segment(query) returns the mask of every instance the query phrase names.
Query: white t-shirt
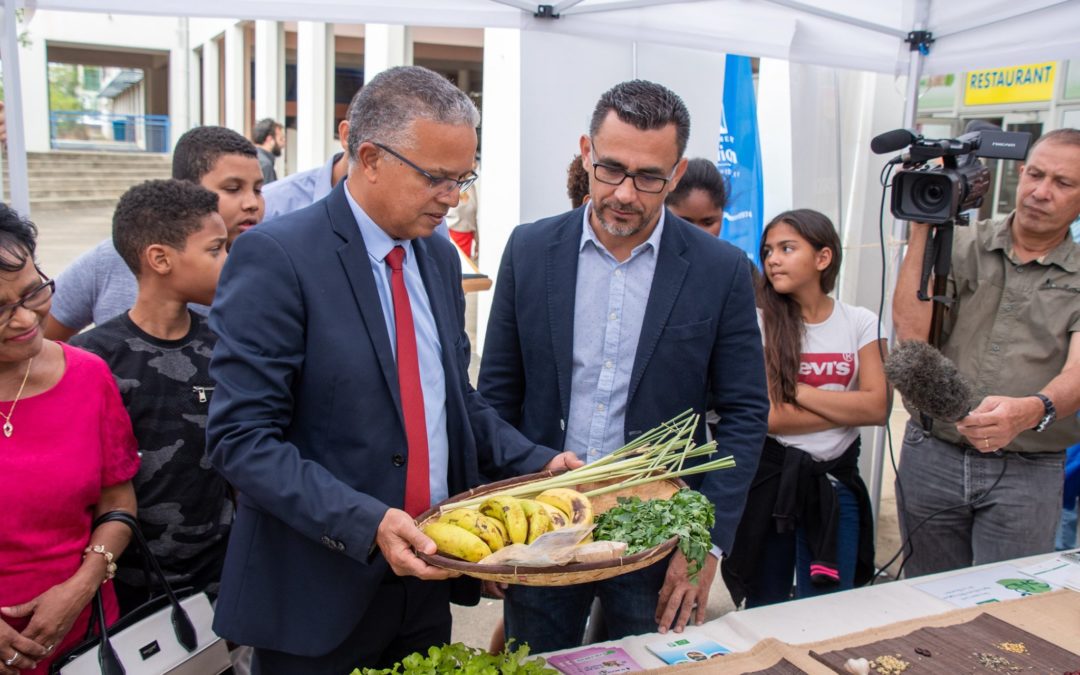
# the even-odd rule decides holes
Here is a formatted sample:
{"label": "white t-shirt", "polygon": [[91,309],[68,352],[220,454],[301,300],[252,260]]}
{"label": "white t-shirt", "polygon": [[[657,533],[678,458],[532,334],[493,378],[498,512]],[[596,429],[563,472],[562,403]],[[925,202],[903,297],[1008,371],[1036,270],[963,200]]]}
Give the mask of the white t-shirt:
{"label": "white t-shirt", "polygon": [[[798,381],[827,391],[851,391],[858,389],[859,358],[858,353],[861,348],[877,341],[879,325],[876,315],[868,309],[835,301],[833,311],[823,323],[807,324],[802,353]],[[798,434],[773,435],[784,446],[794,446],[808,453],[818,461],[829,461],[841,456],[859,434],[858,427],[840,427],[817,432]],[[761,313],[759,309],[759,325],[761,320]]]}

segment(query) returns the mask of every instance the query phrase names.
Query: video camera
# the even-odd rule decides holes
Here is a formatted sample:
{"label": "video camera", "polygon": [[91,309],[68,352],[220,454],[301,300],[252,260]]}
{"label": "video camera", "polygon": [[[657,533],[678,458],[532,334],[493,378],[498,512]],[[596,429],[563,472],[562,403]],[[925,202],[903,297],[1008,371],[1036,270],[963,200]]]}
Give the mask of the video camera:
{"label": "video camera", "polygon": [[[890,160],[890,164],[902,164],[904,168],[893,176],[891,210],[895,218],[937,225],[968,225],[965,211],[980,207],[990,187],[990,170],[977,161],[980,156],[993,159],[1024,160],[1028,151],[1031,135],[1025,132],[975,131],[953,139],[926,139],[903,128],[877,135],[871,142],[871,150],[877,154],[887,154],[907,148],[906,152]],[[942,162],[930,164],[931,160],[939,158]]]}

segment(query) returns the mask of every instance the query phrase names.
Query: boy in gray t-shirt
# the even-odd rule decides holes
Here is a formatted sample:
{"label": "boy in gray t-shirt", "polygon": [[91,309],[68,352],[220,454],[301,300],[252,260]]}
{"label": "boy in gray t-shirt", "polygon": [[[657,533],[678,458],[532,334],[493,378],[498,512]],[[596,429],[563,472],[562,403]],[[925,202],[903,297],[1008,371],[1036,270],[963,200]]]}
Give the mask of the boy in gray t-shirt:
{"label": "boy in gray t-shirt", "polygon": [[[226,224],[229,244],[240,234],[259,222],[263,217],[262,179],[254,144],[239,134],[225,127],[205,126],[190,130],[179,139],[173,153],[172,178],[202,185],[219,196],[219,212]],[[56,278],[56,288],[50,313],[46,320],[45,335],[47,339],[65,341],[92,323],[100,324],[124,312],[134,305],[137,294],[137,280],[120,257],[111,239],[107,239],[82,255]],[[209,307],[193,305],[192,309],[204,315],[209,312]]]}

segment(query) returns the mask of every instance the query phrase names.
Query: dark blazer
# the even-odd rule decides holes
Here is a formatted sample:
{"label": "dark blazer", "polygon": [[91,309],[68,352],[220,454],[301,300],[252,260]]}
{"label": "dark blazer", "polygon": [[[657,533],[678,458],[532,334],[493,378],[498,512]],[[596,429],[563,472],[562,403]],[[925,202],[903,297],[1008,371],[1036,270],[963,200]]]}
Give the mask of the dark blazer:
{"label": "dark blazer", "polygon": [[[365,244],[347,202],[342,181],[326,199],[255,228],[235,241],[221,277],[209,324],[219,338],[210,370],[216,385],[210,407],[207,442],[212,463],[237,490],[238,507],[227,554],[214,626],[219,634],[238,643],[305,656],[321,656],[340,644],[360,620],[389,566],[374,547],[377,527],[387,508],[403,506],[407,456],[395,362]],[[438,330],[445,371],[450,495],[478,485],[481,474],[496,477],[539,471],[556,453],[531,443],[503,421],[468,384],[469,343],[464,330],[464,305],[458,257],[450,241],[434,237],[412,242]]]}
{"label": "dark blazer", "polygon": [[[695,437],[700,444],[705,440],[704,412],[714,409],[721,417],[716,437],[720,457],[730,453],[736,459],[736,468],[688,478],[687,482],[707,495],[718,508],[712,542],[729,552],[766,434],[769,405],[748,260],[741,251],[667,212],[652,284],[631,375],[625,425],[626,441],[691,408],[703,416]],[[570,405],[576,276],[584,207],[565,214],[517,227],[511,235],[500,266],[481,365],[479,389],[500,415],[533,441],[550,447],[581,452],[583,448],[563,448]]]}

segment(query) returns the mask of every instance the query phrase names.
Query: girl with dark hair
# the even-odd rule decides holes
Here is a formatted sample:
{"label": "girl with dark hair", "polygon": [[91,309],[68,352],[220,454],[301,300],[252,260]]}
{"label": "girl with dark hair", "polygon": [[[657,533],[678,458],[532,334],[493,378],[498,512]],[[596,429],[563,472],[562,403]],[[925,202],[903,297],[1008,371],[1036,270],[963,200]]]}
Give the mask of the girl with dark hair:
{"label": "girl with dark hair", "polygon": [[888,403],[888,389],[881,360],[887,345],[878,339],[878,319],[872,312],[830,298],[841,266],[841,242],[830,220],[816,211],[801,209],[778,214],[763,231],[760,255],[763,271],[757,290],[771,408],[768,435],[732,551],[723,566],[723,576],[737,604],[745,597],[747,608],[789,600],[794,568],[797,598],[863,585],[873,575],[873,526],[868,493],[858,471],[859,427],[885,423]]}
{"label": "girl with dark hair", "polygon": [[136,442],[113,375],[102,360],[76,348],[43,339],[43,324],[51,303],[54,284],[39,270],[34,259],[36,229],[7,206],[0,204],[0,475],[6,480],[0,494],[0,647],[0,675],[48,673],[50,662],[86,636],[92,596],[101,587],[108,621],[119,615],[110,578],[131,534],[122,523],[107,523],[91,531],[92,519],[111,510],[135,511],[135,496],[131,481],[139,466]]}
{"label": "girl with dark hair", "polygon": [[723,213],[727,199],[727,189],[724,179],[713,162],[703,158],[695,158],[688,161],[686,171],[676,187],[666,198],[666,205],[674,214],[718,237],[721,233],[723,222]]}

